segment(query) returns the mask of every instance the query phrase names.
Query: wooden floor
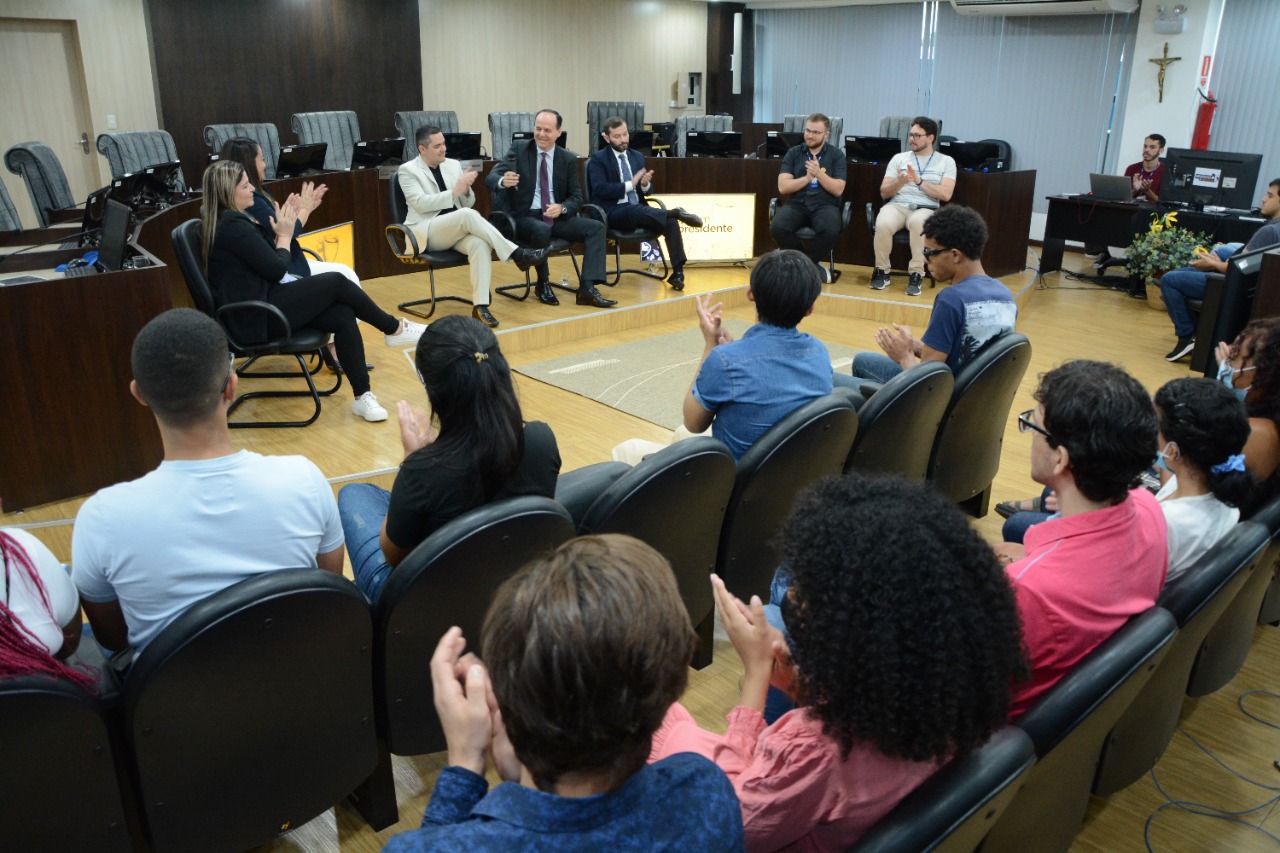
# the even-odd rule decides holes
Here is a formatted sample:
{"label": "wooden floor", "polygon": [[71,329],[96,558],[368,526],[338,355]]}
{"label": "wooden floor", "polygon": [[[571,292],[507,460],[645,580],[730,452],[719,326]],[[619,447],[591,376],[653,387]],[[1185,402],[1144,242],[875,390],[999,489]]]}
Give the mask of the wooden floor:
{"label": "wooden floor", "polygon": [[[1234,770],[1272,789],[1239,781],[1179,733],[1155,771],[1168,796],[1233,811],[1256,807],[1275,796],[1280,777],[1271,762],[1280,758],[1280,699],[1255,693],[1246,699],[1246,707],[1273,727],[1248,719],[1236,705],[1244,690],[1275,690],[1280,664],[1280,630],[1260,627],[1250,660],[1232,684],[1210,697],[1187,701],[1183,729]],[[1070,358],[1092,358],[1119,363],[1153,391],[1169,379],[1190,375],[1185,363],[1170,366],[1161,357],[1174,340],[1167,315],[1118,291],[1074,281],[1056,272],[1039,284],[1031,271],[1004,278],[1020,304],[1019,329],[1033,341],[1032,364],[1014,402],[1013,413],[1032,407],[1037,375]],[[687,328],[694,322],[690,295],[720,290],[729,316],[751,322],[755,315],[743,292],[750,272],[739,267],[690,266],[686,291],[679,295],[660,282],[631,275],[606,294],[620,301],[619,309],[605,311],[575,306],[570,293],[559,307],[494,298],[503,350],[516,365]],[[266,453],[301,453],[311,458],[338,487],[354,479],[388,486],[402,455],[395,422],[368,424],[351,417],[349,388],[330,398],[317,424],[302,430],[234,430],[235,445]],[[516,376],[525,418],[548,421],[556,432],[566,471],[608,458],[612,445],[631,436],[659,440],[668,434],[663,428],[552,386]],[[861,348],[873,347],[873,330],[887,322],[905,322],[922,331],[935,290],[915,299],[905,297],[903,277],[881,294],[869,290],[868,268],[845,267],[840,281],[826,286],[816,311],[800,327],[822,339]],[[370,851],[380,849],[387,836],[418,826],[443,755],[394,759],[401,821],[384,833],[372,833],[352,810],[342,805],[261,849],[265,851]],[[1084,851],[1141,850],[1147,820],[1166,800],[1150,777],[1093,806],[1073,849]],[[1251,827],[1167,808],[1153,819],[1152,850],[1277,850],[1280,844]],[[741,669],[730,646],[720,637],[713,666],[693,674],[685,701],[704,726],[723,731],[725,713],[735,704]],[[389,411],[400,398],[422,405],[426,400],[404,350],[387,348],[376,331],[364,328],[368,360],[376,365],[372,388]],[[27,524],[64,560],[69,559],[70,525],[81,499],[0,515],[0,525]],[[1010,415],[994,499],[1028,496],[1037,489],[1029,480],[1029,442]],[[365,281],[366,290],[384,307],[424,295],[425,273]],[[1240,819],[1280,836],[1280,818],[1273,804]],[[464,295],[468,290],[465,268],[438,274],[439,292]],[[989,541],[998,541],[1001,519],[994,513],[974,524]],[[552,280],[571,272],[567,258],[552,260]],[[274,400],[258,409],[279,417],[290,404]],[[443,314],[468,310],[458,303],[442,303]],[[1084,258],[1068,254],[1066,265],[1079,268]],[[500,264],[495,271],[515,276],[512,267]]]}

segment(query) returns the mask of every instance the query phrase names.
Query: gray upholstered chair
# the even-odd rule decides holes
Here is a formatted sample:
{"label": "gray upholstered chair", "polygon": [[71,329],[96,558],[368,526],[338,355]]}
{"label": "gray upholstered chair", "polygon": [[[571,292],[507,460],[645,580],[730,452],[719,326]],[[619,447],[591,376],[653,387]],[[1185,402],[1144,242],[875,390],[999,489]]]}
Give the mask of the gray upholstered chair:
{"label": "gray upholstered chair", "polygon": [[680,116],[676,122],[676,156],[682,157],[686,155],[686,136],[689,131],[712,131],[727,132],[732,131],[733,116],[715,115],[713,116]]}
{"label": "gray upholstered chair", "polygon": [[428,125],[438,126],[444,133],[455,133],[460,132],[456,111],[423,111],[399,111],[394,114],[394,124],[398,134],[405,139],[403,162],[408,162],[418,155],[415,138],[418,128]]}
{"label": "gray upholstered chair", "polygon": [[23,177],[37,221],[37,226],[43,228],[65,219],[54,216],[56,212],[71,209],[76,206],[64,171],[56,155],[48,146],[40,142],[25,142],[14,145],[5,152],[4,161],[9,171]]}
{"label": "gray upholstered chair", "polygon": [[644,122],[644,103],[629,101],[588,101],[587,108],[588,140],[585,150],[586,157],[602,146],[601,134],[604,122],[608,117],[617,116],[625,121],[630,131],[642,129]]}
{"label": "gray upholstered chair", "polygon": [[[828,142],[843,151],[843,117],[829,116],[830,122],[830,134]],[[792,134],[803,134],[805,123],[808,115],[785,115],[783,122],[783,133]]]}
{"label": "gray upholstered chair", "polygon": [[[113,179],[122,175],[135,173],[151,166],[180,160],[172,137],[167,131],[159,130],[104,133],[97,136],[96,149],[108,160]],[[180,169],[177,189],[185,191],[186,185]]]}
{"label": "gray upholstered chair", "polygon": [[492,112],[487,115],[491,138],[491,157],[495,160],[504,160],[512,142],[512,134],[516,132],[532,132],[534,127],[535,113],[531,112]]}
{"label": "gray upholstered chair", "polygon": [[18,215],[7,190],[4,185],[0,182],[0,231],[16,231],[22,228]]}
{"label": "gray upholstered chair", "polygon": [[354,144],[362,138],[356,113],[352,111],[324,111],[292,114],[291,125],[301,144],[328,143],[324,166],[328,170],[346,170],[350,168]]}
{"label": "gray upholstered chair", "polygon": [[[908,151],[908,136],[915,116],[886,116],[881,119],[879,136],[899,139],[903,151]],[[942,141],[942,127],[943,123],[940,119],[936,119],[939,129],[935,143]]]}
{"label": "gray upholstered chair", "polygon": [[278,131],[273,123],[231,123],[206,125],[203,137],[211,152],[216,154],[229,139],[239,137],[253,139],[261,147],[265,163],[265,180],[276,179],[278,154],[280,147]]}

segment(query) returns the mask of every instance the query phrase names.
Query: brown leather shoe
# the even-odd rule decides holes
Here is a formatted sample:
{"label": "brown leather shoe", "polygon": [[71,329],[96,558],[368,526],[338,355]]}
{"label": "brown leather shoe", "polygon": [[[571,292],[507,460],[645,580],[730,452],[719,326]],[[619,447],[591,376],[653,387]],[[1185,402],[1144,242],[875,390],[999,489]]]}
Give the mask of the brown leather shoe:
{"label": "brown leather shoe", "polygon": [[578,289],[575,302],[579,305],[590,306],[601,308],[608,308],[616,305],[618,301],[605,298],[596,290],[594,285],[589,283],[583,283]]}
{"label": "brown leather shoe", "polygon": [[488,305],[477,305],[473,307],[472,316],[492,328],[496,328],[499,324],[499,322],[490,311]]}

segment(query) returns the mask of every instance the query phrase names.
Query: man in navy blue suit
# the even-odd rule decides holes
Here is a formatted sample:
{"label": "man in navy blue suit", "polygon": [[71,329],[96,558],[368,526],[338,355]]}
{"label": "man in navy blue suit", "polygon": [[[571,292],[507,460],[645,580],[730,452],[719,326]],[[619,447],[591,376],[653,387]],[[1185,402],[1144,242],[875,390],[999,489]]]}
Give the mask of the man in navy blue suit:
{"label": "man in navy blue suit", "polygon": [[598,149],[588,161],[588,180],[592,202],[605,208],[611,227],[630,230],[640,227],[650,227],[663,231],[674,270],[666,280],[676,291],[682,290],[685,283],[683,269],[686,259],[680,227],[681,223],[693,228],[702,228],[703,222],[701,218],[680,208],[666,210],[644,204],[641,198],[650,193],[654,171],[645,168],[643,155],[629,149],[629,130],[624,120],[617,116],[606,118],[601,135],[609,147]]}

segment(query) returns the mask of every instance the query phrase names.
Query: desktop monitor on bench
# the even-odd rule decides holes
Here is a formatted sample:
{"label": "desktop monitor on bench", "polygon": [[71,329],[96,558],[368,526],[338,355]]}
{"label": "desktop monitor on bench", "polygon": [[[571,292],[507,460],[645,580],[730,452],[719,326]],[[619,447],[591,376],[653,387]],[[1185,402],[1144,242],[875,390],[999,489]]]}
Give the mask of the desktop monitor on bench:
{"label": "desktop monitor on bench", "polygon": [[892,157],[901,152],[901,141],[896,138],[865,136],[845,136],[844,143],[846,157],[849,162],[876,165],[886,165]]}
{"label": "desktop monitor on bench", "polygon": [[396,166],[400,164],[404,148],[405,137],[388,138],[369,140],[361,140],[355,143],[352,150],[351,170],[378,168],[394,160]]}
{"label": "desktop monitor on bench", "polygon": [[742,132],[702,131],[690,131],[686,134],[685,145],[685,155],[691,157],[742,157]]}
{"label": "desktop monitor on bench", "polygon": [[995,142],[987,142],[942,141],[937,144],[939,152],[949,155],[955,160],[957,169],[968,171],[1003,171],[1004,165],[1000,160],[1000,148]]}
{"label": "desktop monitor on bench", "polygon": [[325,168],[324,164],[327,151],[327,143],[322,142],[282,147],[279,151],[277,162],[277,178],[297,177],[305,174],[323,172]]}
{"label": "desktop monitor on bench", "polygon": [[803,139],[802,134],[769,131],[766,138],[764,155],[766,159],[782,159],[790,149],[802,143]]}
{"label": "desktop monitor on bench", "polygon": [[444,132],[443,134],[446,145],[447,156],[460,161],[477,160],[482,159],[481,146],[481,132]]}
{"label": "desktop monitor on bench", "polygon": [[1198,209],[1208,205],[1249,210],[1255,202],[1254,193],[1259,177],[1262,155],[1256,154],[1170,148],[1166,152],[1165,164],[1166,172],[1161,191],[1161,201],[1187,204]]}

